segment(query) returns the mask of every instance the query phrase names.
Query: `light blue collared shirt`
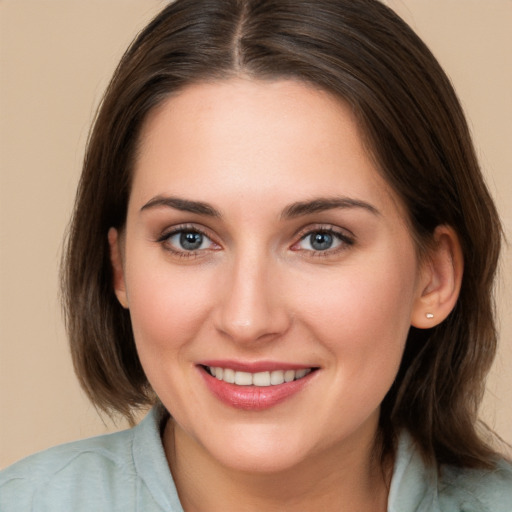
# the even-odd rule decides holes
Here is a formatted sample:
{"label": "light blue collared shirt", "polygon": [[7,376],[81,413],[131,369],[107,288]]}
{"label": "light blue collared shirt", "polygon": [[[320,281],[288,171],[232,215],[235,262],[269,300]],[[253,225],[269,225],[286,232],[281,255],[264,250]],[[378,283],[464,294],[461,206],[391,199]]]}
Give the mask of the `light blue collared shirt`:
{"label": "light blue collared shirt", "polygon": [[[0,473],[0,512],[183,512],[167,462],[160,436],[161,413],[155,408],[133,429],[58,446],[31,456],[11,466]],[[495,471],[467,470],[445,466],[439,476],[435,469],[424,464],[409,435],[403,433],[399,443],[388,503],[388,512],[512,512],[512,466],[502,460]]]}

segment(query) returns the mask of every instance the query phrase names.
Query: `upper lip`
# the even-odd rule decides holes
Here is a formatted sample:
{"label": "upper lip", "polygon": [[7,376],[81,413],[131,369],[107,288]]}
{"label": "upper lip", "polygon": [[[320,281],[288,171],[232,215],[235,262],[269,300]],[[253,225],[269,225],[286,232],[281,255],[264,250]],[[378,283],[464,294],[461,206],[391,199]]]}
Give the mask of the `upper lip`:
{"label": "upper lip", "polygon": [[202,366],[228,368],[236,371],[240,371],[252,373],[264,372],[265,371],[288,370],[295,370],[315,368],[315,366],[306,364],[274,361],[256,361],[252,362],[233,360],[206,360],[199,363],[198,364]]}

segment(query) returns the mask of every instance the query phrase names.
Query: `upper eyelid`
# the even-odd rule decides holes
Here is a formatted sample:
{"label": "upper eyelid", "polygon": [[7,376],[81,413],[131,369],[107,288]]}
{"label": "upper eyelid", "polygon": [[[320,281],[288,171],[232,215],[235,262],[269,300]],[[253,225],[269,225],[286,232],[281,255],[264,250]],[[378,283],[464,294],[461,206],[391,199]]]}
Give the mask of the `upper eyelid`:
{"label": "upper eyelid", "polygon": [[196,232],[201,234],[213,240],[213,238],[208,229],[199,225],[186,223],[188,224],[183,224],[169,227],[162,230],[158,237],[158,241],[163,241],[173,235],[182,232]]}
{"label": "upper eyelid", "polygon": [[300,229],[296,232],[295,237],[302,239],[312,233],[322,231],[337,234],[343,237],[350,238],[356,240],[356,235],[352,231],[344,227],[337,226],[330,224],[325,224],[319,223],[317,224],[309,225],[304,227]]}
{"label": "upper eyelid", "polygon": [[[345,235],[339,232],[331,230],[323,230],[324,233],[328,233],[330,235],[334,235],[335,238],[338,238],[338,241],[346,245],[353,245],[355,241],[353,237]],[[314,230],[307,233],[303,236],[300,237],[298,241],[293,244],[293,246],[305,240],[309,237],[316,233],[322,233],[321,229],[316,231]],[[330,250],[328,249],[323,252],[327,252]]]}

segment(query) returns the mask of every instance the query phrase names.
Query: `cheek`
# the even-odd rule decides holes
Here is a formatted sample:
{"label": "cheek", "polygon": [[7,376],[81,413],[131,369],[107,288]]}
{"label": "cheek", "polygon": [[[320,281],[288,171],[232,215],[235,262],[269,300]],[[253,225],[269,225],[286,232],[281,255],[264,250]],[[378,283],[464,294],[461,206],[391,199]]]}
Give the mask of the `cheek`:
{"label": "cheek", "polygon": [[132,265],[127,267],[127,287],[130,312],[136,342],[139,352],[179,350],[181,346],[195,337],[202,328],[208,315],[208,301],[212,294],[211,280],[207,279],[208,273],[196,269],[192,272],[189,268],[170,270],[170,265],[165,262],[156,262],[139,265],[134,260]]}
{"label": "cheek", "polygon": [[190,272],[173,269],[165,262],[156,261],[151,264],[138,265],[134,259],[132,266],[127,266],[127,288],[132,326],[139,359],[151,386],[174,415],[182,417],[180,412],[189,410],[188,400],[194,400],[197,389],[190,384],[186,377],[188,371],[193,363],[188,349],[195,339],[202,337],[201,331],[205,329],[209,312],[208,301],[213,293],[209,282],[201,272]]}
{"label": "cheek", "polygon": [[414,294],[416,274],[416,262],[414,252],[398,259],[393,258],[392,254],[388,257],[379,259],[360,266],[356,265],[340,269],[336,276],[327,276],[319,281],[317,275],[314,285],[309,287],[310,293],[301,295],[305,298],[303,305],[304,320],[317,339],[322,341],[334,358],[336,364],[343,367],[343,375],[360,378],[364,376],[371,380],[379,376],[392,381],[399,366],[410,325],[412,309],[414,304]]}

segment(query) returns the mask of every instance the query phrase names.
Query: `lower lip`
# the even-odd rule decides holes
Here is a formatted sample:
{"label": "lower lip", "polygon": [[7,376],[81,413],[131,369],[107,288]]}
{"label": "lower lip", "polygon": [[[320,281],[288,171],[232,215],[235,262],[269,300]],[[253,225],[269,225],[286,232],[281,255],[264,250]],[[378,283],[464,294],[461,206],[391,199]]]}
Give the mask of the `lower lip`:
{"label": "lower lip", "polygon": [[249,411],[258,411],[267,409],[277,405],[300,392],[309,382],[316,372],[315,370],[302,378],[294,381],[277,385],[267,386],[243,386],[232,384],[219,380],[212,376],[201,367],[200,372],[209,390],[223,403],[234,408]]}

